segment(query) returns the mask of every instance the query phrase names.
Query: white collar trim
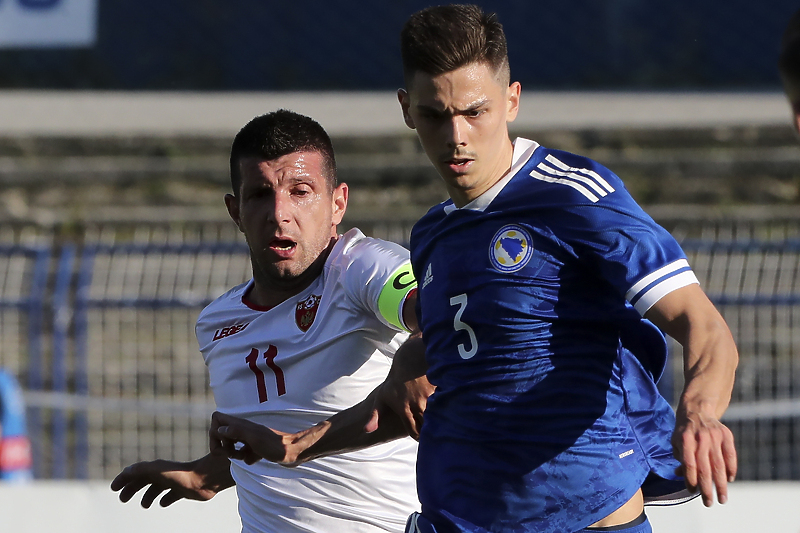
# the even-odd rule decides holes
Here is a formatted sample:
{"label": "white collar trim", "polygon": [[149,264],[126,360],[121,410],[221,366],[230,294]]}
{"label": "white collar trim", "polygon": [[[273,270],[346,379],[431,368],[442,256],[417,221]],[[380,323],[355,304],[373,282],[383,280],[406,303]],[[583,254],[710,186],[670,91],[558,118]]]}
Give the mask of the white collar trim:
{"label": "white collar trim", "polygon": [[512,158],[512,165],[507,174],[485,192],[461,208],[457,208],[454,204],[451,203],[444,206],[444,211],[446,215],[460,209],[479,211],[484,211],[504,188],[508,183],[527,162],[540,145],[534,141],[518,137],[513,142],[514,148]]}

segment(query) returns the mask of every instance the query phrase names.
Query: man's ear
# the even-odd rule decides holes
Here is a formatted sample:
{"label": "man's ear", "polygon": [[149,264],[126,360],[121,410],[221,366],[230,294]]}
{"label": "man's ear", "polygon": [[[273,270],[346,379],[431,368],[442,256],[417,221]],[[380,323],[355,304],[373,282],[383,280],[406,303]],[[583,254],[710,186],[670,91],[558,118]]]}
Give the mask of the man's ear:
{"label": "man's ear", "polygon": [[234,222],[238,228],[240,232],[244,233],[241,224],[240,215],[239,202],[238,198],[233,195],[229,193],[225,195],[224,199],[228,213],[231,218]]}
{"label": "man's ear", "polygon": [[521,90],[521,84],[518,82],[514,82],[508,87],[507,96],[507,122],[513,122],[516,118],[519,110]]}
{"label": "man's ear", "polygon": [[800,133],[800,99],[791,102],[792,111],[793,115],[793,124],[795,128],[796,132]]}
{"label": "man's ear", "polygon": [[340,224],[346,211],[349,192],[348,187],[346,183],[341,183],[333,190],[332,201],[333,202],[332,209],[332,224],[334,227]]}
{"label": "man's ear", "polygon": [[402,109],[403,117],[405,123],[410,129],[415,129],[415,125],[409,113],[410,103],[411,105],[409,93],[403,88],[397,90],[397,96]]}

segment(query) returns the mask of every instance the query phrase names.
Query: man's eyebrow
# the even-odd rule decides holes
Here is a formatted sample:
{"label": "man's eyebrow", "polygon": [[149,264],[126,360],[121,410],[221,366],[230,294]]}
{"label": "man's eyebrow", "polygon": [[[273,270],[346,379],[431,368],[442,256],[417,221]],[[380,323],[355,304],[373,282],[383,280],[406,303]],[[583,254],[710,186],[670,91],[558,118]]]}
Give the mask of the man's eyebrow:
{"label": "man's eyebrow", "polygon": [[257,183],[250,182],[242,183],[242,190],[250,192],[253,191],[270,190],[273,188],[270,184],[262,182],[255,182]]}
{"label": "man's eyebrow", "polygon": [[475,102],[474,102],[467,107],[461,112],[467,112],[476,110],[482,107],[483,107],[489,103],[489,97],[485,97]]}
{"label": "man's eyebrow", "polygon": [[[483,98],[470,104],[464,109],[459,109],[455,110],[455,114],[466,113],[479,109],[483,107],[489,103],[489,98]],[[431,112],[439,114],[447,112],[445,110],[436,107],[432,105],[421,104],[417,104],[417,109],[423,111]]]}
{"label": "man's eyebrow", "polygon": [[326,182],[326,178],[321,174],[314,174],[310,171],[305,171],[288,175],[281,180],[284,185],[292,187],[305,184],[315,188],[319,182]]}
{"label": "man's eyebrow", "polygon": [[438,107],[432,105],[418,104],[416,106],[418,110],[436,113],[442,113],[445,111],[444,110]]}

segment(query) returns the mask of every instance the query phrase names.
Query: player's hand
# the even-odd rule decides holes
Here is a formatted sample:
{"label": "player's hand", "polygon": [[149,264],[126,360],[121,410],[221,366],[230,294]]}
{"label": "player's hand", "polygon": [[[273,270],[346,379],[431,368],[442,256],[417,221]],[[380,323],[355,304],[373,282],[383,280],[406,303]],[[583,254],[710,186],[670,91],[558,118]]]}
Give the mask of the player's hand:
{"label": "player's hand", "polygon": [[209,484],[207,476],[196,470],[197,462],[187,463],[161,460],[146,462],[140,462],[127,467],[115,477],[110,486],[113,491],[120,491],[119,498],[123,503],[127,502],[138,492],[143,488],[149,485],[141,500],[142,507],[149,508],[152,504],[162,493],[166,492],[159,502],[160,506],[166,507],[181,499],[204,501],[211,499],[216,493],[227,487]]}
{"label": "player's hand", "polygon": [[405,343],[397,353],[391,369],[385,381],[379,388],[376,395],[371,418],[364,428],[368,432],[375,431],[379,425],[381,414],[389,410],[393,411],[402,421],[409,435],[418,440],[423,421],[423,417],[428,398],[434,391],[435,387],[429,383],[425,374],[424,346],[420,337],[414,337]]}
{"label": "player's hand", "polygon": [[732,432],[714,416],[697,413],[687,413],[679,406],[675,431],[672,440],[675,458],[682,463],[679,473],[685,477],[687,488],[694,492],[699,489],[704,505],[708,507],[713,504],[715,487],[718,501],[724,504],[728,499],[727,485],[735,479],[737,468],[737,459]]}
{"label": "player's hand", "polygon": [[282,432],[257,424],[248,420],[218,412],[213,412],[211,420],[211,425],[209,431],[209,442],[210,450],[213,455],[223,455],[230,459],[241,460],[248,464],[252,464],[262,459],[288,466],[292,466],[298,458],[294,446],[297,440],[297,435]]}
{"label": "player's hand", "polygon": [[365,428],[368,433],[377,430],[380,423],[381,413],[391,410],[400,418],[406,430],[411,437],[418,441],[422,425],[428,397],[434,392],[435,387],[429,383],[426,377],[421,377],[400,383],[386,382],[380,386],[373,405],[372,416]]}

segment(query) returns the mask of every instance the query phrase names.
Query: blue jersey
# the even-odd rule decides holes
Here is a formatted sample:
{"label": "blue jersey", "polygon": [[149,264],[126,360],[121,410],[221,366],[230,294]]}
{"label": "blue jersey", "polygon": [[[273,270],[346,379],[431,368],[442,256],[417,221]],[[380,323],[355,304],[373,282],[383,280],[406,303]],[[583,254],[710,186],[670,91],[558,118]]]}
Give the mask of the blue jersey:
{"label": "blue jersey", "polygon": [[16,482],[30,480],[32,476],[32,460],[30,443],[26,428],[25,413],[25,407],[22,392],[16,379],[13,375],[5,371],[0,370],[0,480]]}
{"label": "blue jersey", "polygon": [[412,229],[411,260],[419,283],[418,312],[426,347],[429,380],[438,388],[427,404],[418,455],[418,489],[423,512],[417,524],[421,532],[572,532],[598,521],[629,500],[640,486],[654,498],[683,489],[669,441],[674,425],[674,414],[654,385],[667,360],[664,336],[642,316],[661,297],[696,280],[678,243],[637,206],[617,176],[592,160],[517,139],[513,167],[506,177],[470,204],[458,210],[450,200],[431,209]]}

